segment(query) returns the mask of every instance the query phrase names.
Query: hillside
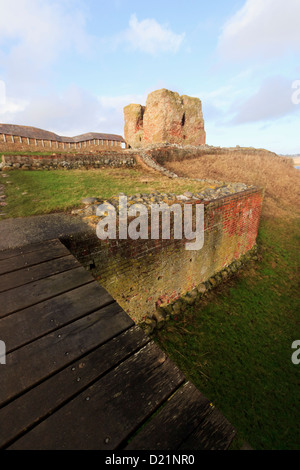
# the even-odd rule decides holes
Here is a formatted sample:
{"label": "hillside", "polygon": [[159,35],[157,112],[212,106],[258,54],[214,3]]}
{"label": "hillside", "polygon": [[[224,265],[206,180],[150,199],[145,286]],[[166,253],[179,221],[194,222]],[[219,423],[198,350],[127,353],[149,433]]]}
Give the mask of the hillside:
{"label": "hillside", "polygon": [[284,450],[299,449],[300,436],[298,423],[300,410],[298,397],[299,381],[299,367],[291,362],[291,345],[300,335],[299,321],[300,301],[299,293],[300,199],[299,195],[300,171],[293,168],[290,159],[264,154],[235,153],[220,155],[207,155],[178,162],[164,162],[167,168],[182,176],[214,179],[224,181],[237,181],[263,186],[266,190],[258,238],[258,261],[251,262],[232,279],[218,287],[201,302],[187,309],[182,317],[175,317],[164,330],[157,333],[157,341],[181,368],[193,383],[223,412],[238,431],[240,446],[245,440],[254,450]]}
{"label": "hillside", "polygon": [[295,169],[291,163],[290,159],[263,152],[259,153],[245,153],[233,152],[224,154],[213,154],[202,156],[201,157],[178,162],[174,161],[170,162],[164,162],[166,167],[180,176],[236,182],[240,182],[265,187],[265,200],[263,210],[263,217],[286,215],[290,217],[298,216],[295,209],[300,208],[300,174],[299,170]]}

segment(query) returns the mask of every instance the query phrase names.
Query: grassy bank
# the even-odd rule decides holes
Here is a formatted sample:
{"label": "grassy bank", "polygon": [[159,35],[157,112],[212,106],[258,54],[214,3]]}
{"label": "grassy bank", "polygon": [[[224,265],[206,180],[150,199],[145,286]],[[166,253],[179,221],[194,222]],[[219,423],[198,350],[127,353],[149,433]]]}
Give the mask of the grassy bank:
{"label": "grassy bank", "polygon": [[81,170],[31,171],[25,171],[15,170],[4,173],[8,176],[1,179],[1,183],[5,186],[4,190],[6,197],[5,201],[7,205],[0,211],[5,213],[5,217],[25,217],[33,215],[70,210],[80,205],[82,198],[87,197],[96,197],[109,198],[121,192],[130,195],[137,193],[150,193],[154,191],[177,193],[188,191],[201,191],[201,184],[194,182],[180,182],[162,176],[135,169],[102,169],[97,170]]}
{"label": "grassy bank", "polygon": [[264,153],[251,154],[234,152],[235,153],[218,154],[177,162],[168,162],[164,165],[170,170],[181,176],[195,178],[207,178],[219,181],[242,182],[251,185],[261,186],[265,188],[265,199],[263,209],[263,215],[276,217],[287,215],[283,212],[290,208],[293,209],[299,207],[300,203],[300,171],[294,168],[289,158],[274,157]]}
{"label": "grassy bank", "polygon": [[293,341],[300,339],[299,251],[300,245],[299,193],[300,173],[282,159],[263,156],[212,155],[208,157],[176,163],[172,162],[165,166],[183,176],[240,181],[261,186],[266,189],[258,240],[259,250],[259,261],[250,265],[233,279],[211,293],[201,304],[187,308],[183,317],[172,320],[163,331],[157,333],[156,340],[199,388],[224,414],[238,430],[240,442],[245,440],[255,449],[300,449],[300,433],[299,429],[300,407],[299,393],[300,379],[300,366],[293,365],[291,359]]}
{"label": "grassy bank", "polygon": [[241,440],[245,440],[255,449],[300,449],[299,419],[300,415],[299,389],[300,383],[300,367],[291,364],[292,342],[300,338],[299,255],[300,238],[299,221],[289,222],[271,219],[262,221],[258,241],[260,248],[259,263],[253,263],[243,272],[208,296],[204,302],[193,307],[188,307],[184,316],[172,320],[165,329],[157,333],[156,339],[160,345],[180,367],[190,379],[224,414],[237,429]]}

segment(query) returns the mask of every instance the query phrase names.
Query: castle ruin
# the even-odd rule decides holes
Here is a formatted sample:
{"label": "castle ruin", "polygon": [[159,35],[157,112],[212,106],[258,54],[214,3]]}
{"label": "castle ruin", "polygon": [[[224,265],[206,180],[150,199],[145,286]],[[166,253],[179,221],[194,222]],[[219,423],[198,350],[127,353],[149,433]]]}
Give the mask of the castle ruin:
{"label": "castle ruin", "polygon": [[148,95],[146,106],[138,104],[130,104],[124,108],[124,114],[125,122],[124,135],[127,145],[132,148],[142,148],[154,144],[160,144],[164,143],[177,144],[184,146],[190,145],[197,146],[206,144],[206,134],[204,128],[204,122],[202,110],[202,104],[199,98],[190,97],[185,95],[181,96],[177,93],[165,89],[161,89],[153,92]]}

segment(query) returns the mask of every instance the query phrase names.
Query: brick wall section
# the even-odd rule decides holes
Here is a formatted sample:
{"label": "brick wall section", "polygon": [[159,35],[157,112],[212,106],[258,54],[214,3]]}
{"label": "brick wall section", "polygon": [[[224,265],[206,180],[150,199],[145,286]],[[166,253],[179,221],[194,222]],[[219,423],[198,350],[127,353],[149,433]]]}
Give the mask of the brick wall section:
{"label": "brick wall section", "polygon": [[171,304],[175,301],[201,284],[245,254],[255,245],[258,230],[264,191],[260,189],[250,189],[245,192],[210,202],[205,204],[205,240],[203,249],[199,251],[186,251],[185,246],[186,240],[112,240],[100,241],[94,234],[88,234],[72,238],[64,241],[69,248],[79,260],[111,294],[131,317],[138,323],[154,316],[158,306]]}

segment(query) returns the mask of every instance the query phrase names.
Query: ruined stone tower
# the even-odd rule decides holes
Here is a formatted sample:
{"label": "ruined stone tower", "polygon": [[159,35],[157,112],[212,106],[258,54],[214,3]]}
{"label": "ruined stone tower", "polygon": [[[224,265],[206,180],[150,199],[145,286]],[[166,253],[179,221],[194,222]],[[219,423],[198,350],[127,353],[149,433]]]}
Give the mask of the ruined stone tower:
{"label": "ruined stone tower", "polygon": [[206,134],[204,128],[204,121],[202,111],[202,105],[199,98],[193,98],[185,95],[181,96],[177,93],[165,89],[161,89],[153,92],[148,95],[146,107],[138,104],[130,104],[124,108],[125,127],[124,132],[127,145],[133,148],[140,148],[151,144],[172,143],[183,145],[192,145],[197,146],[206,144]]}

